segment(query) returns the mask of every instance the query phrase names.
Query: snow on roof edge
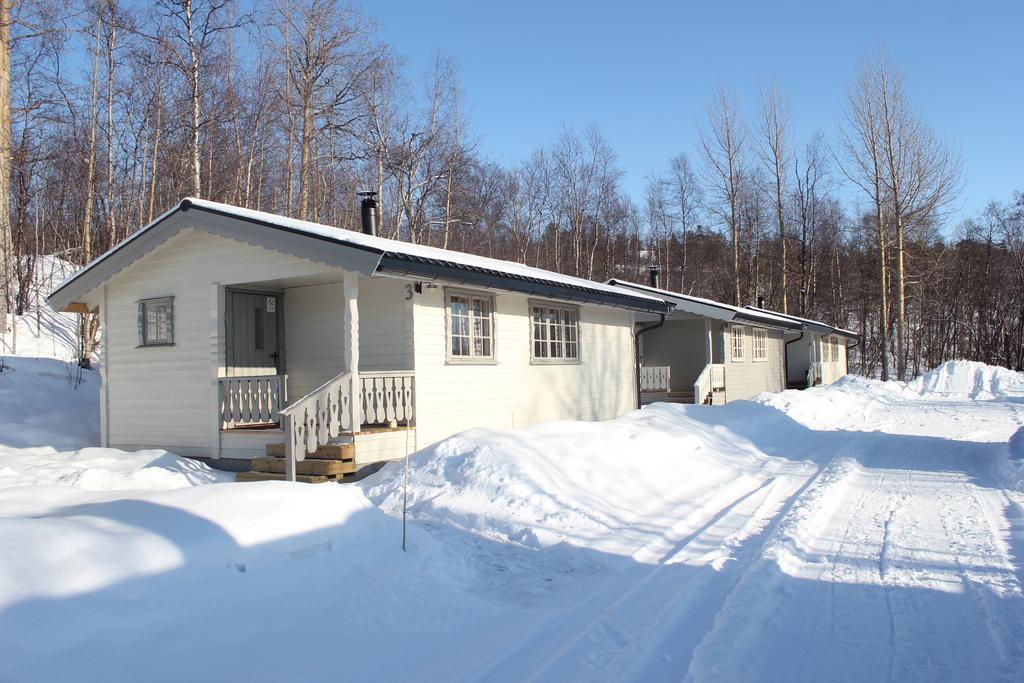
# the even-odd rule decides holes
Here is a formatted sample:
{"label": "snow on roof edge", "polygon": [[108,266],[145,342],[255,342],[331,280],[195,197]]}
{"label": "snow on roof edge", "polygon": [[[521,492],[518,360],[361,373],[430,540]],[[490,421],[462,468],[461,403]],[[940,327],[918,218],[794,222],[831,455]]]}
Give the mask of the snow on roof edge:
{"label": "snow on roof edge", "polygon": [[749,307],[744,308],[713,300],[677,292],[666,290],[615,278],[607,280],[608,285],[630,288],[635,288],[667,297],[675,298],[699,304],[720,308],[733,313],[733,321],[740,314],[748,320],[752,319],[771,325],[786,327],[792,327],[793,321],[766,311],[754,311],[753,316]]}
{"label": "snow on roof edge", "polygon": [[835,333],[853,338],[860,339],[860,334],[846,329],[835,326],[825,322],[807,318],[792,315],[748,305],[746,308],[755,311],[789,319],[807,325],[807,324],[816,325],[829,329],[831,333]]}
{"label": "snow on roof edge", "polygon": [[115,245],[61,282],[47,297],[48,301],[56,294],[150,230],[177,211],[187,211],[192,207],[326,239],[343,245],[375,252],[385,256],[425,259],[448,263],[468,269],[500,273],[512,278],[521,278],[584,291],[588,291],[645,302],[647,306],[654,304],[668,305],[662,298],[638,292],[630,292],[602,283],[529,266],[515,262],[474,255],[463,252],[413,244],[265,212],[194,197],[186,197],[124,240]]}

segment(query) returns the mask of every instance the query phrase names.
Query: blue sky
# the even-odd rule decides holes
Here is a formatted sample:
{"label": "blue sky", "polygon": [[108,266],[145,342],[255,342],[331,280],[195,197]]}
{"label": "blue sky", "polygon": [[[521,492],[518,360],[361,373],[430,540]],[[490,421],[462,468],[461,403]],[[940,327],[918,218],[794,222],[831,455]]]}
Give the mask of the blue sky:
{"label": "blue sky", "polygon": [[961,149],[967,179],[958,216],[971,215],[993,198],[1006,199],[1024,183],[1024,2],[827,2],[665,2],[445,1],[382,0],[361,5],[378,23],[381,37],[407,58],[410,75],[424,73],[437,49],[458,58],[471,122],[485,156],[510,164],[555,139],[564,124],[580,131],[596,123],[611,143],[625,172],[624,187],[639,203],[647,175],[664,168],[669,157],[684,150],[696,160],[696,126],[704,120],[705,103],[720,83],[736,94],[746,114],[756,111],[758,89],[774,76],[791,103],[795,134],[802,141],[819,128],[832,138],[840,119],[846,87],[860,59],[882,44],[905,74],[910,97],[924,110],[931,125]]}

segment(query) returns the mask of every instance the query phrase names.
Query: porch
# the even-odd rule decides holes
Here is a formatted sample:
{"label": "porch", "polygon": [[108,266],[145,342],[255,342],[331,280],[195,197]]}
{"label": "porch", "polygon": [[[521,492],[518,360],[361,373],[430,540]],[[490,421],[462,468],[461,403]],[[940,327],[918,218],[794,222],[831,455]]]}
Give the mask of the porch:
{"label": "porch", "polygon": [[669,402],[693,404],[719,404],[725,402],[726,379],[726,366],[722,361],[724,357],[724,334],[720,323],[698,315],[678,311],[661,325],[640,336],[641,367],[639,380],[641,405],[657,402]]}
{"label": "porch", "polygon": [[218,456],[250,459],[253,472],[241,473],[238,480],[281,479],[315,481],[343,479],[365,464],[401,457],[415,441],[415,374],[412,368],[410,310],[403,304],[401,280],[372,279],[344,271],[339,281],[258,281],[222,287],[223,363],[216,379],[215,414]]}
{"label": "porch", "polygon": [[640,370],[640,399],[641,405],[657,402],[667,402],[693,404],[717,405],[725,402],[725,365],[708,363],[701,371],[692,385],[677,382],[673,385],[671,376],[672,366],[642,366]]}

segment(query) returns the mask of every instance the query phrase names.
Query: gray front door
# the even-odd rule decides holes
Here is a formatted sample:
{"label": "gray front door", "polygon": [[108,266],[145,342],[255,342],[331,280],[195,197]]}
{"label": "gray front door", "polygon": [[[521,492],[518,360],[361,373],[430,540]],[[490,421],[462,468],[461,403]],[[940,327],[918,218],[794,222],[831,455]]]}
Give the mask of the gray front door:
{"label": "gray front door", "polygon": [[255,293],[229,290],[227,305],[227,368],[229,376],[264,375],[279,374],[283,369],[279,326],[282,314],[282,296],[278,293]]}

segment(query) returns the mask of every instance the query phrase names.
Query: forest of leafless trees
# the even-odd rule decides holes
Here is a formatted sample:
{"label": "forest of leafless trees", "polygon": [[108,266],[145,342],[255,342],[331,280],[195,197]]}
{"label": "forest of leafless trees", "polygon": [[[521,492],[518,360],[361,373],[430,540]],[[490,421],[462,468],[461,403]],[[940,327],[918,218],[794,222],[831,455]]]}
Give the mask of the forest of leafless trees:
{"label": "forest of leafless trees", "polygon": [[786,95],[773,82],[741,99],[724,87],[709,95],[695,150],[682,150],[649,175],[644,197],[627,197],[615,151],[597,128],[566,128],[514,165],[494,164],[480,148],[465,111],[457,63],[440,53],[425,77],[404,66],[400,47],[382,43],[369,13],[334,0],[268,0],[245,6],[231,0],[32,0],[0,0],[0,266],[4,287],[0,305],[21,313],[29,304],[35,258],[50,253],[83,265],[190,194],[357,230],[357,189],[379,192],[384,236],[507,259],[596,280],[612,277],[642,281],[655,265],[666,288],[745,305],[763,299],[767,307],[839,324],[864,336],[850,370],[886,377],[909,377],[950,358],[968,358],[1019,369],[1024,365],[1024,193],[994,199],[980,215],[951,225],[964,179],[956,146],[928,126],[927,113],[913,105],[901,72],[882,51],[866,58],[855,73],[838,75],[849,83],[841,121],[820,122],[823,132],[797,140]]}

